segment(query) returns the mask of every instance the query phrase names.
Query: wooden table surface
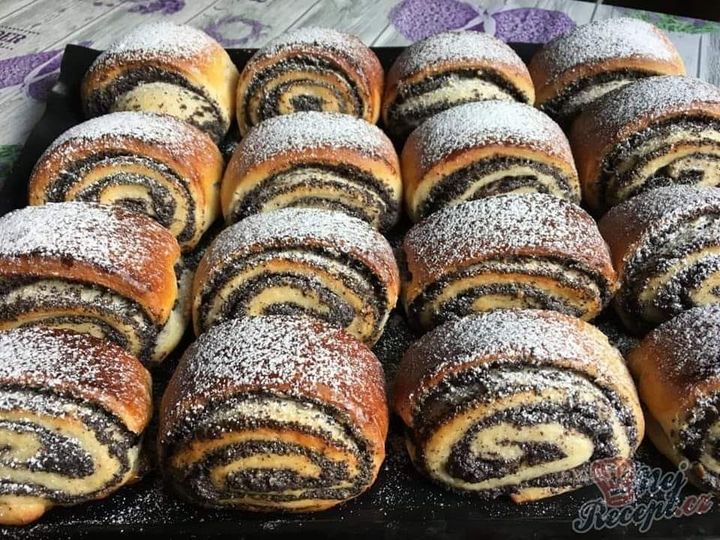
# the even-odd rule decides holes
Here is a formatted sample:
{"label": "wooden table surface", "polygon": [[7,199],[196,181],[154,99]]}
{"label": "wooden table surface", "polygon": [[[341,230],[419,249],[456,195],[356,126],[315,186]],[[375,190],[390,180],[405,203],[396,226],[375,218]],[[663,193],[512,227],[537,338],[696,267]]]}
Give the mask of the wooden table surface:
{"label": "wooden table surface", "polygon": [[655,1],[651,0],[587,1],[561,0],[55,0],[0,0],[0,112],[3,128],[0,132],[0,181],[7,176],[29,131],[42,113],[47,93],[56,80],[64,46],[68,43],[79,43],[102,49],[138,24],[160,19],[190,24],[206,31],[228,47],[258,47],[291,28],[312,25],[328,26],[355,33],[371,46],[405,45],[430,34],[449,29],[465,28],[488,32],[508,41],[542,43],[573,26],[593,20],[628,15],[651,21],[667,31],[684,58],[689,73],[720,85],[720,23],[609,5],[616,4],[662,9],[663,5],[670,11],[717,19],[720,0]]}

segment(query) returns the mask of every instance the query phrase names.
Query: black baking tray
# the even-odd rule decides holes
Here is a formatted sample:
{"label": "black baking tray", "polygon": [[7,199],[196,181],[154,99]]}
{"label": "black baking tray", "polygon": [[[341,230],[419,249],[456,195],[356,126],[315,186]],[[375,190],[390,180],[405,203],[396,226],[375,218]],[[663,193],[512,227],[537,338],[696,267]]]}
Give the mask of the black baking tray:
{"label": "black baking tray", "polygon": [[[138,484],[125,487],[107,499],[69,508],[53,508],[36,524],[20,528],[0,528],[0,537],[21,538],[74,538],[130,536],[167,538],[278,537],[364,538],[372,535],[379,538],[560,538],[573,536],[572,524],[582,504],[601,495],[597,487],[591,486],[569,494],[519,506],[504,498],[489,500],[448,491],[419,476],[408,460],[398,419],[394,417],[387,445],[387,459],[374,486],[362,496],[339,507],[317,514],[294,515],[258,514],[235,511],[214,511],[197,508],[181,501],[165,489],[158,474],[152,471]],[[59,79],[49,96],[45,113],[31,132],[12,173],[0,188],[0,215],[26,204],[28,178],[36,161],[47,147],[60,133],[83,120],[78,88],[83,74],[100,51],[68,44],[63,58]],[[643,538],[711,537],[720,533],[720,514],[714,509],[705,515],[657,521]],[[400,312],[392,315],[383,337],[375,349],[391,382],[401,354],[414,338]],[[187,335],[177,353],[153,371],[154,391],[158,399],[182,351],[193,338]],[[648,443],[643,443],[637,457],[640,462],[669,471],[670,467]],[[631,537],[639,534],[635,527],[619,527],[584,534],[590,538]],[[374,48],[386,70],[402,48]],[[255,51],[251,49],[230,49],[229,53],[240,69]],[[528,60],[538,46],[531,44],[511,44],[524,60]],[[615,337],[620,336],[612,316],[606,315],[602,324]],[[388,235],[395,246],[402,235],[402,228]],[[686,487],[682,494],[699,494],[694,488]]]}

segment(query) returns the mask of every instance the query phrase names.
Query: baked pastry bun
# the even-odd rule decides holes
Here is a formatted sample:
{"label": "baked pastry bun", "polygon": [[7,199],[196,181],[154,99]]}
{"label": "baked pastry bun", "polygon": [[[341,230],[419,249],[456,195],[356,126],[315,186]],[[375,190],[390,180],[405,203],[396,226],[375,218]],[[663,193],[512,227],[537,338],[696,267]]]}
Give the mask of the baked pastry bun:
{"label": "baked pastry bun", "polygon": [[536,106],[566,126],[586,107],[605,94],[646,77],[658,75],[686,75],[683,61],[676,48],[664,32],[652,24],[633,18],[620,17],[594,21],[577,27],[545,44],[534,56],[528,66],[535,86]]}
{"label": "baked pastry bun", "polygon": [[187,318],[176,312],[183,305],[178,296],[178,276],[175,268],[181,263],[179,246],[173,236],[164,228],[146,216],[120,207],[81,202],[65,202],[25,208],[8,213],[0,219],[0,329],[39,325],[76,330],[113,342],[145,362],[160,361],[172,350],[182,335]]}
{"label": "baked pastry bun", "polygon": [[274,117],[251,129],[237,146],[225,172],[222,185],[222,207],[226,219],[230,224],[253,214],[288,207],[320,208],[341,211],[370,223],[373,227],[386,230],[393,226],[399,219],[402,188],[399,160],[392,144],[385,134],[374,125],[349,115],[336,113],[300,112],[293,114]]}
{"label": "baked pastry bun", "polygon": [[570,491],[591,483],[590,467],[598,460],[631,457],[643,438],[644,422],[635,387],[620,354],[600,331],[581,320],[550,311],[530,310],[499,310],[448,322],[420,338],[405,353],[395,381],[393,407],[407,426],[407,448],[416,467],[434,481],[452,489],[491,497],[507,494],[516,502],[527,502]]}
{"label": "baked pastry bun", "polygon": [[463,103],[486,100],[512,100],[530,104],[534,102],[533,83],[527,68],[515,51],[502,41],[483,32],[469,31],[454,31],[437,34],[408,46],[399,56],[389,71],[383,99],[383,119],[386,129],[395,136],[403,138],[429,117]]}
{"label": "baked pastry bun", "polygon": [[576,203],[580,203],[580,188],[570,146],[562,130],[548,117],[530,106],[516,102],[491,100],[460,105],[438,114],[427,120],[410,135],[402,150],[402,168],[407,210],[412,220],[417,221],[442,208],[471,200],[504,193],[548,193]]}
{"label": "baked pastry bun", "polygon": [[304,111],[335,112],[347,114],[363,119],[371,123],[376,123],[380,113],[384,73],[381,65],[374,53],[355,36],[326,28],[307,27],[290,31],[260,49],[248,62],[241,73],[236,92],[238,125],[243,136],[252,127],[270,117]]}
{"label": "baked pastry bun", "polygon": [[574,123],[569,138],[573,150],[586,204],[599,213],[643,191],[672,184],[689,184],[701,186],[720,186],[720,87],[691,77],[648,77],[609,94],[586,109]]}
{"label": "baked pastry bun", "polygon": [[196,334],[201,334],[213,325],[225,320],[244,316],[305,314],[314,316],[336,326],[344,328],[357,339],[373,345],[380,336],[390,312],[395,306],[399,292],[399,275],[392,249],[385,238],[363,221],[338,212],[314,209],[288,208],[251,216],[222,231],[207,250],[196,272],[193,289],[193,317]]}
{"label": "baked pastry bun", "polygon": [[696,188],[689,186],[673,186],[648,191],[613,208],[599,221],[599,228],[609,245],[620,284],[614,305],[623,322],[631,331],[641,334],[684,311],[700,305],[720,303],[720,254],[720,188]]}
{"label": "baked pastry bun", "polygon": [[192,124],[204,131],[217,143],[228,131],[235,112],[234,92],[237,84],[238,72],[228,54],[219,43],[199,29],[169,22],[154,22],[138,26],[98,56],[85,75],[81,88],[82,103],[87,116],[92,117],[119,111],[140,111],[167,114]]}
{"label": "baked pastry bun", "polygon": [[607,248],[592,218],[578,206],[559,198],[547,194],[497,195],[440,210],[411,228],[403,242],[403,252],[406,275],[403,290],[403,301],[410,322],[420,328],[429,329],[443,322],[473,313],[503,308],[524,309],[529,308],[554,310],[586,320],[594,319],[610,301],[616,289],[616,277]]}
{"label": "baked pastry bun", "polygon": [[703,490],[720,491],[720,463],[718,459],[718,410],[720,403],[720,351],[717,337],[720,330],[720,306],[709,305],[684,312],[655,329],[629,354],[628,364],[636,380],[640,397],[645,407],[648,436],[659,450],[676,465],[681,466],[691,481]]}
{"label": "baked pastry bun", "polygon": [[160,412],[158,441],[161,467],[170,485],[185,498],[202,506],[260,511],[312,512],[327,509],[361,494],[373,483],[384,458],[388,419],[382,366],[367,347],[342,330],[305,316],[263,316],[226,321],[205,332],[185,353],[166,390]]}
{"label": "baked pastry bun", "polygon": [[29,182],[29,203],[34,205],[75,200],[119,205],[146,214],[171,231],[184,251],[192,250],[219,214],[219,186],[224,166],[220,152],[208,136],[193,126],[169,116],[132,112],[120,112],[89,120],[68,130],[52,143],[35,166]]}
{"label": "baked pastry bun", "polygon": [[140,472],[140,454],[141,436],[151,417],[151,383],[149,374],[136,359],[117,346],[86,335],[60,329],[29,327],[0,332],[0,440],[2,444],[2,459],[0,463],[0,525],[23,525],[40,518],[45,511],[56,505],[74,505],[103,498],[137,478]]}

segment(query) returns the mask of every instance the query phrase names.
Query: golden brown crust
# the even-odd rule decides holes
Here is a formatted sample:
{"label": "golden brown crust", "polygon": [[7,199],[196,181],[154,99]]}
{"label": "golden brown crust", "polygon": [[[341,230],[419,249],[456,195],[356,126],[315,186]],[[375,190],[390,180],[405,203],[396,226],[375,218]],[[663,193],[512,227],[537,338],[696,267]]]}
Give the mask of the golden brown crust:
{"label": "golden brown crust", "polygon": [[151,380],[149,373],[138,360],[118,346],[87,335],[59,329],[32,327],[0,332],[0,356],[4,365],[0,368],[0,385],[51,391],[95,404],[121,420],[130,431],[139,435],[149,423],[152,411]]}
{"label": "golden brown crust", "polygon": [[[449,322],[433,330],[406,352],[399,367],[393,394],[393,408],[408,426],[412,427],[419,402],[434,388],[449,376],[469,370],[474,366],[509,365],[529,365],[553,367],[583,374],[600,386],[612,390],[618,394],[624,406],[628,407],[637,423],[638,435],[635,446],[639,445],[643,431],[643,416],[632,380],[619,353],[599,330],[584,321],[552,311],[531,310],[501,311],[470,315],[464,323]],[[495,333],[468,334],[466,339],[447,339],[455,332],[454,326],[471,326],[476,321],[489,327],[497,325]],[[527,336],[507,335],[507,321],[520,321],[532,341],[536,337],[544,346],[527,347]],[[543,328],[562,329],[561,333],[543,334]],[[566,339],[562,342],[556,338],[561,335]]]}
{"label": "golden brown crust", "polygon": [[[380,234],[363,222],[334,212],[332,217],[324,215],[326,211],[310,210],[296,214],[294,210],[288,209],[250,217],[227,229],[211,244],[200,262],[193,281],[193,295],[195,299],[193,316],[196,333],[200,333],[199,298],[203,288],[212,278],[215,273],[226,268],[226,260],[237,260],[254,254],[276,249],[280,250],[298,247],[310,252],[315,248],[333,251],[340,249],[351,260],[358,261],[369,269],[386,287],[388,303],[394,305],[400,290],[400,279],[398,267],[391,248]],[[279,215],[284,220],[288,210],[292,212],[297,221],[290,224],[295,234],[287,234],[284,224],[275,220]],[[318,218],[331,225],[325,230],[318,229]]]}
{"label": "golden brown crust", "polygon": [[[383,122],[389,126],[389,111],[397,99],[399,90],[406,85],[412,85],[430,77],[447,72],[465,70],[489,71],[504,80],[524,96],[526,103],[534,104],[534,86],[527,68],[512,49],[500,41],[485,34],[470,32],[447,32],[430,37],[409,47],[396,61],[388,72],[383,99]],[[465,48],[462,43],[458,43],[457,39],[470,41]]]}
{"label": "golden brown crust", "polygon": [[412,219],[416,221],[423,217],[417,214],[419,204],[429,193],[429,189],[421,185],[435,186],[441,177],[480,161],[498,158],[513,157],[537,162],[556,169],[566,176],[579,203],[579,184],[571,149],[563,131],[549,117],[527,105],[513,102],[495,101],[485,101],[456,106],[427,120],[408,137],[401,154],[405,200]]}
{"label": "golden brown crust", "polygon": [[[236,395],[253,394],[272,394],[304,397],[316,402],[326,403],[348,414],[366,437],[373,442],[378,451],[383,451],[389,423],[384,390],[384,375],[380,364],[370,349],[341,329],[336,329],[319,320],[303,317],[284,317],[272,316],[228,321],[212,329],[201,337],[184,355],[166,390],[161,403],[159,432],[161,437],[174,433],[185,417],[214,403],[221,403]],[[275,326],[288,332],[298,329],[302,332],[302,355],[283,359],[294,367],[290,370],[278,365],[277,370],[260,369],[251,362],[213,373],[211,368],[206,374],[212,381],[203,381],[203,391],[198,391],[198,380],[188,365],[203,357],[202,343],[211,350],[223,345],[211,342],[228,331],[235,333],[238,341],[248,341],[240,347],[252,353],[253,341],[259,337],[251,332],[243,335],[242,329],[263,326],[267,321],[269,332]],[[352,370],[323,366],[324,361],[336,362],[342,357],[350,363]],[[334,383],[321,382],[324,374],[314,376],[318,371],[331,370]],[[272,339],[282,339],[280,333]]]}
{"label": "golden brown crust", "polygon": [[550,195],[533,194],[529,195],[503,195],[466,203],[439,211],[413,227],[405,237],[403,250],[410,279],[404,290],[406,306],[429,285],[458,270],[488,260],[518,257],[531,257],[575,261],[575,265],[597,272],[603,279],[611,292],[616,288],[616,275],[611,263],[607,247],[591,217],[578,206]]}
{"label": "golden brown crust", "polygon": [[383,102],[383,122],[388,123],[387,111],[397,97],[398,89],[401,84],[413,84],[434,75],[450,71],[469,69],[488,70],[500,75],[528,97],[528,104],[533,102],[534,91],[531,80],[527,71],[512,64],[483,59],[477,60],[458,59],[444,61],[427,67],[411,75],[401,79],[398,70],[389,70]]}
{"label": "golden brown crust", "polygon": [[687,311],[661,325],[646,336],[628,355],[628,365],[636,381],[639,394],[649,414],[660,428],[655,436],[664,452],[672,457],[683,458],[683,453],[676,445],[689,443],[683,440],[680,431],[687,427],[694,409],[698,406],[712,407],[710,401],[720,395],[720,367],[717,344],[715,337],[720,329],[720,312],[715,304]]}
{"label": "golden brown crust", "polygon": [[[235,109],[234,93],[238,77],[238,71],[227,53],[221,45],[205,34],[199,37],[194,37],[199,31],[193,28],[173,25],[169,23],[141,26],[126,36],[125,41],[137,35],[141,40],[143,33],[151,34],[156,26],[162,29],[156,34],[159,41],[145,48],[125,47],[121,41],[117,47],[112,47],[98,58],[89,69],[82,81],[81,96],[83,103],[87,104],[92,94],[103,91],[119,77],[137,70],[142,70],[150,66],[167,72],[176,74],[193,86],[200,89],[216,102],[228,119],[232,119]],[[173,50],[174,44],[169,36],[163,36],[165,26],[169,27],[172,34],[189,32],[193,37],[188,36],[188,40],[198,40],[186,49],[182,44],[178,44],[178,50]]]}
{"label": "golden brown crust", "polygon": [[[626,326],[640,335],[659,322],[675,315],[680,306],[692,301],[692,290],[701,288],[699,284],[674,286],[676,296],[684,300],[671,303],[659,300],[660,285],[651,283],[652,279],[661,276],[669,271],[661,261],[653,261],[652,255],[657,254],[658,246],[663,246],[667,253],[665,259],[671,254],[677,258],[673,262],[682,271],[683,265],[676,261],[690,260],[703,250],[713,250],[712,243],[700,242],[697,249],[692,246],[693,236],[689,236],[687,242],[683,244],[683,235],[678,231],[688,231],[692,234],[693,227],[692,222],[704,216],[712,216],[720,212],[720,190],[716,188],[677,185],[654,189],[640,194],[610,209],[599,222],[599,230],[608,243],[614,266],[618,274],[620,289],[615,299],[615,306]],[[653,290],[650,298],[641,303],[641,298]]]}
{"label": "golden brown crust", "polygon": [[[149,137],[130,129],[127,133],[117,132],[90,137],[85,135],[82,126],[100,121],[91,120],[74,128],[75,135],[63,136],[60,143],[52,145],[42,156],[33,170],[29,183],[29,203],[34,206],[49,202],[49,189],[62,174],[88,159],[107,154],[135,155],[153,159],[171,168],[185,183],[198,208],[202,208],[206,223],[197,224],[194,237],[183,243],[191,250],[199,241],[204,231],[215,219],[219,212],[219,202],[218,185],[222,176],[224,164],[220,151],[209,136],[194,126],[170,117],[160,117],[162,123],[172,127],[175,132],[172,138]],[[141,115],[141,119],[152,122],[152,115]],[[136,113],[116,113],[125,118]],[[189,141],[184,144],[178,144],[178,140]]]}
{"label": "golden brown crust", "polygon": [[306,28],[292,32],[261,49],[248,61],[240,75],[235,96],[236,100],[238,125],[241,133],[245,134],[251,127],[246,120],[246,111],[247,103],[245,98],[253,78],[259,73],[268,68],[294,59],[315,58],[339,67],[341,72],[351,77],[359,93],[364,106],[364,113],[362,118],[371,123],[376,123],[380,114],[384,80],[384,71],[376,55],[355,36],[327,29]]}
{"label": "golden brown crust", "polygon": [[180,256],[180,249],[174,237],[165,229],[147,216],[120,208],[79,202],[66,202],[26,208],[9,213],[0,219],[0,276],[10,278],[16,277],[59,278],[103,286],[138,303],[158,324],[163,324],[169,317],[177,296],[177,282],[174,267]]}
{"label": "golden brown crust", "polygon": [[[375,479],[384,458],[388,419],[382,367],[370,349],[342,330],[310,317],[263,316],[234,319],[215,326],[198,338],[183,357],[167,388],[161,404],[158,441],[160,458],[167,476],[177,490],[193,501],[209,507],[235,507],[258,511],[319,511],[361,494]],[[322,460],[297,471],[299,476],[317,477],[326,466],[324,458],[343,467],[336,482],[325,481],[320,490],[286,482],[259,489],[226,488],[222,478],[230,467],[237,476],[253,466],[245,460],[261,459],[270,478],[296,466],[315,454]],[[221,435],[208,440],[201,429],[205,418],[219,424]],[[234,454],[232,445],[248,443],[249,458]],[[209,487],[205,490],[196,489],[198,479]],[[217,458],[223,447],[228,448],[218,464]]]}
{"label": "golden brown crust", "polygon": [[[223,176],[221,195],[223,214],[229,219],[238,191],[248,192],[265,179],[292,167],[318,163],[329,165],[354,167],[373,175],[395,198],[401,199],[402,185],[399,159],[391,142],[376,126],[343,114],[303,112],[269,119],[252,129],[237,146]],[[308,124],[315,125],[315,130],[305,130]]]}
{"label": "golden brown crust", "polygon": [[635,134],[653,125],[688,118],[720,119],[720,89],[702,81],[688,77],[668,77],[647,78],[613,92],[598,100],[584,110],[573,123],[569,137],[576,163],[585,201],[592,209],[603,210],[607,203],[603,198],[603,176],[614,172],[604,170],[605,161],[614,149]]}
{"label": "golden brown crust", "polygon": [[[581,26],[549,42],[533,56],[528,66],[535,88],[538,107],[557,97],[569,86],[579,81],[604,73],[619,71],[635,71],[653,75],[686,75],[682,59],[674,45],[663,31],[648,23],[630,18],[618,18],[591,22]],[[596,39],[602,35],[604,40]]]}

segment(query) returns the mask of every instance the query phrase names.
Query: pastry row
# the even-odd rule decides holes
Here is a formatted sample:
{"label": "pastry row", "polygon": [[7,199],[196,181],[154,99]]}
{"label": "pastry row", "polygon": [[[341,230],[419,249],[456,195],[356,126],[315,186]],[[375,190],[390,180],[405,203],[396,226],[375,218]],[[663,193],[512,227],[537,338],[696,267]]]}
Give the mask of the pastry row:
{"label": "pastry row", "polygon": [[31,205],[72,200],[116,204],[147,214],[173,233],[184,251],[191,251],[220,213],[229,224],[258,213],[289,207],[306,207],[338,210],[367,222],[385,232],[399,221],[403,197],[410,220],[417,222],[439,210],[467,201],[504,193],[548,193],[578,204],[582,198],[591,210],[604,210],[658,187],[677,185],[717,186],[720,181],[720,150],[717,143],[720,112],[720,89],[692,78],[648,78],[606,96],[608,109],[578,120],[569,142],[558,125],[537,109],[519,103],[488,101],[464,104],[431,117],[410,135],[399,159],[388,137],[375,126],[347,115],[311,112],[275,117],[252,129],[237,146],[226,168],[216,144],[196,128],[166,115],[132,112],[114,113],[79,124],[61,135],[41,156],[30,179],[29,198]]}
{"label": "pastry row", "polygon": [[[422,337],[405,352],[389,403],[407,426],[407,448],[416,467],[433,481],[452,489],[489,496],[508,495],[516,502],[532,501],[589,485],[594,464],[631,458],[647,429],[652,441],[674,462],[689,461],[688,476],[705,490],[720,488],[720,466],[717,461],[717,407],[720,372],[716,335],[720,328],[720,310],[711,306],[688,311],[652,332],[629,356],[629,370],[619,353],[599,330],[576,318],[542,310],[499,310],[448,322]],[[185,352],[161,400],[156,450],[166,483],[186,500],[211,508],[302,512],[324,510],[361,494],[374,482],[384,458],[389,412],[382,367],[371,350],[344,331],[310,317],[278,315],[228,320],[205,333]],[[0,432],[3,442],[0,524],[30,523],[55,505],[72,505],[105,497],[142,474],[142,438],[152,413],[150,376],[137,360],[113,344],[67,330],[34,326],[0,332]],[[631,374],[635,376],[647,412],[644,418]]]}
{"label": "pastry row", "polygon": [[[226,51],[199,30],[163,23],[137,29],[97,58],[85,78],[82,97],[89,117],[116,111],[142,111],[174,115],[206,131],[217,142],[227,132],[237,104],[237,119],[243,139],[230,162],[222,187],[222,213],[230,223],[250,214],[287,206],[323,206],[343,210],[385,231],[397,221],[402,198],[413,222],[445,206],[497,193],[538,191],[580,201],[599,214],[642,191],[667,184],[719,185],[717,127],[720,112],[720,89],[685,75],[681,58],[663,32],[643,21],[623,18],[594,22],[577,28],[544,46],[526,67],[511,47],[481,32],[453,32],[436,35],[406,48],[388,72],[382,105],[385,130],[394,135],[410,136],[399,160],[386,136],[370,125],[379,119],[384,73],[372,51],[355,38],[332,30],[311,28],[288,33],[257,52],[238,75]],[[38,198],[52,199],[112,197],[105,189],[59,184],[51,178],[40,182]],[[142,196],[144,206],[157,206],[169,216],[167,189],[156,186],[154,197]],[[205,213],[219,211],[208,194]],[[333,116],[310,115],[316,111],[337,113]],[[565,128],[569,141],[554,120]]]}
{"label": "pastry row", "polygon": [[342,112],[375,123],[381,115],[388,130],[397,135],[407,135],[424,120],[457,104],[485,100],[507,100],[536,105],[564,124],[571,120],[580,110],[612,90],[651,75],[685,75],[684,64],[673,44],[657,27],[637,19],[619,18],[585,24],[545,45],[527,66],[509,46],[483,32],[445,32],[415,43],[403,51],[388,71],[387,79],[376,55],[355,36],[324,28],[304,28],[284,33],[256,52],[239,74],[227,52],[211,36],[191,27],[162,22],[140,26],[103,52],[89,68],[82,85],[83,106],[88,117],[116,111],[140,110],[170,114],[194,124],[219,141],[226,134],[235,115],[241,135],[268,118],[300,111]]}
{"label": "pastry row", "polygon": [[287,208],[250,216],[216,234],[213,230],[195,251],[183,254],[173,234],[146,216],[122,207],[83,202],[52,203],[15,210],[0,219],[0,329],[34,323],[75,328],[112,341],[149,364],[161,361],[176,346],[191,318],[197,336],[219,322],[247,315],[309,314],[341,328],[370,346],[379,339],[390,312],[400,298],[410,323],[420,331],[477,312],[506,308],[552,310],[590,321],[612,302],[629,331],[640,335],[691,307],[717,303],[720,189],[674,186],[651,190],[613,208],[597,225],[586,211],[564,199],[540,193],[499,195],[442,209],[409,229],[399,252],[399,266],[389,242],[366,222],[341,212],[308,208]]}

